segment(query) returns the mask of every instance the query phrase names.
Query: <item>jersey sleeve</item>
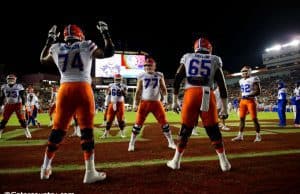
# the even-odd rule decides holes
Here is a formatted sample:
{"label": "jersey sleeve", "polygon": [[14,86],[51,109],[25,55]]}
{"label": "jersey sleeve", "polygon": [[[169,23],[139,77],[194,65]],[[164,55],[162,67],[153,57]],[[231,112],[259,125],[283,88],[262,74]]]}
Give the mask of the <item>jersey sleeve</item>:
{"label": "jersey sleeve", "polygon": [[93,41],[89,40],[85,41],[83,41],[82,44],[82,48],[86,50],[90,53],[90,56],[92,56],[92,55],[98,47],[97,46]]}
{"label": "jersey sleeve", "polygon": [[139,80],[143,79],[144,73],[140,73],[137,77],[137,80]]}
{"label": "jersey sleeve", "polygon": [[188,54],[184,54],[180,60],[181,65],[182,64],[185,64],[186,62],[186,61]]}
{"label": "jersey sleeve", "polygon": [[18,91],[19,90],[21,91],[24,90],[24,88],[22,84],[17,84]]}
{"label": "jersey sleeve", "polygon": [[165,75],[161,72],[156,72],[159,77],[163,78],[164,76]]}

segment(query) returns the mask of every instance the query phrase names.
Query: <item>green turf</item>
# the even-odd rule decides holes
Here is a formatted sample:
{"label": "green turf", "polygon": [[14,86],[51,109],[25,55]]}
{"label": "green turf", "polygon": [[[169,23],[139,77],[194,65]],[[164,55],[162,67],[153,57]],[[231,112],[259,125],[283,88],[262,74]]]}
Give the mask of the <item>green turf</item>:
{"label": "green turf", "polygon": [[[272,119],[278,119],[278,117],[277,113],[273,112],[259,112],[258,115],[259,120]],[[169,122],[180,122],[181,118],[180,119],[180,114],[177,114],[171,111],[167,112],[167,118]],[[49,117],[47,113],[40,113],[42,114],[38,114],[38,118],[39,122],[43,125],[48,125],[50,120],[49,121]],[[125,118],[127,123],[134,123],[135,119],[136,112],[126,112],[125,114]],[[103,121],[103,113],[99,111],[95,117],[95,124],[101,124]],[[18,120],[14,114],[10,119],[8,123],[8,125],[14,125],[18,126],[19,124]],[[145,122],[146,123],[157,123],[157,122],[152,114],[149,114]],[[231,112],[229,116],[228,121],[236,120],[240,120],[235,112]],[[292,113],[287,112],[286,115],[287,119],[293,119],[293,113]],[[250,115],[246,115],[248,116],[246,117],[247,121],[251,121]]]}

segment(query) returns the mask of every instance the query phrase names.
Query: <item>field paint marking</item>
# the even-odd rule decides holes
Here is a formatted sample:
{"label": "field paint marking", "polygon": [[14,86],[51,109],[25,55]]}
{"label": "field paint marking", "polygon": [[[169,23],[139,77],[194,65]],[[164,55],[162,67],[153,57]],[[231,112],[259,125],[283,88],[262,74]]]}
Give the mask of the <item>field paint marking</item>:
{"label": "field paint marking", "polygon": [[[96,164],[96,168],[101,169],[123,168],[130,167],[152,166],[153,165],[165,165],[168,159],[155,159],[153,160],[149,160],[130,162],[126,162],[104,163],[100,163]],[[293,149],[291,150],[279,150],[267,152],[254,152],[235,154],[227,154],[228,159],[236,159],[253,158],[257,157],[276,156],[294,154],[300,154],[300,149]],[[18,168],[0,169],[0,174],[9,174],[30,173],[36,173],[40,171],[40,166],[38,167]],[[182,163],[195,162],[213,161],[218,159],[217,154],[212,156],[207,156],[185,157],[182,158]],[[84,165],[59,165],[54,167],[53,166],[53,171],[57,172],[61,172],[79,170],[84,170]]]}

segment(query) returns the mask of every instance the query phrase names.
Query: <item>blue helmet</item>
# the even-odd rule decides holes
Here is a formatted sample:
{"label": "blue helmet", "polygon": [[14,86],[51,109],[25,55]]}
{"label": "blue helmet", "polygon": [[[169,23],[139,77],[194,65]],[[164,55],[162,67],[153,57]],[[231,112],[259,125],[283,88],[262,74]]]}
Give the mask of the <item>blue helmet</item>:
{"label": "blue helmet", "polygon": [[278,89],[285,88],[285,83],[283,81],[279,81],[278,84]]}

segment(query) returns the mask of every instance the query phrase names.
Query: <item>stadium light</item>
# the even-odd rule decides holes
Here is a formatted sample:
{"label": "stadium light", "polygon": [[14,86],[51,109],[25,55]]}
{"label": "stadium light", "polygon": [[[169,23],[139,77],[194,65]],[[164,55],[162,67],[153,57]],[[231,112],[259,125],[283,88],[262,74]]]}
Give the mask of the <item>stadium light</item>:
{"label": "stadium light", "polygon": [[286,44],[282,45],[282,47],[293,46],[298,46],[300,42],[299,40],[294,40]]}
{"label": "stadium light", "polygon": [[288,43],[280,45],[279,44],[275,45],[272,47],[265,49],[266,52],[274,51],[278,51],[282,49],[281,48],[289,47],[290,46],[294,47],[299,46],[300,42],[300,40],[296,39]]}
{"label": "stadium light", "polygon": [[281,49],[281,45],[277,44],[279,45],[274,45],[274,46],[266,49],[265,51],[268,52],[273,51],[277,51]]}

